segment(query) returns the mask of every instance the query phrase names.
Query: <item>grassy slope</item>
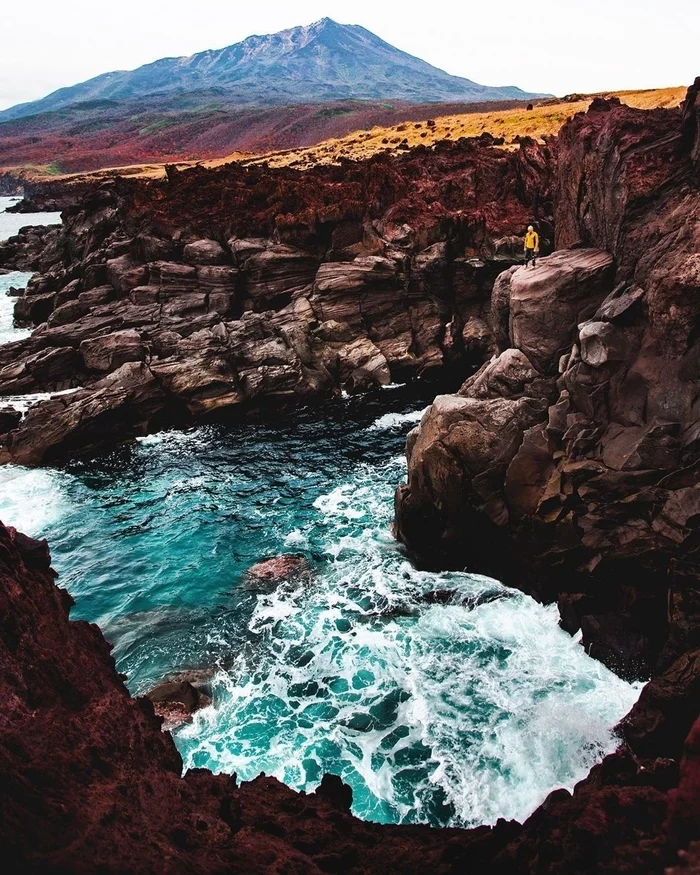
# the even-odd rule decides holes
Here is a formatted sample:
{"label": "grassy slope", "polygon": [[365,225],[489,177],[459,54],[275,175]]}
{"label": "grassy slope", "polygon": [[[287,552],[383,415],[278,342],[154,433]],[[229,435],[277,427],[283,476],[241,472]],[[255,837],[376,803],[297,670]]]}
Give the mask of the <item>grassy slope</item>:
{"label": "grassy slope", "polygon": [[[557,133],[565,121],[576,113],[586,110],[593,96],[583,96],[579,99],[539,101],[531,111],[522,107],[481,112],[465,112],[434,117],[428,125],[428,107],[417,108],[413,119],[388,126],[374,126],[368,130],[359,130],[344,136],[328,139],[309,147],[262,152],[258,154],[237,151],[220,158],[197,162],[209,166],[219,166],[234,160],[249,164],[266,162],[271,166],[292,166],[303,170],[317,164],[334,163],[340,158],[360,160],[382,151],[393,151],[421,144],[428,146],[440,140],[474,136],[487,132],[506,139],[505,148],[513,148],[513,138],[519,136],[539,138]],[[643,91],[615,92],[603,96],[617,96],[626,104],[643,109],[676,107],[685,96],[686,87]],[[164,164],[154,162],[105,169],[86,174],[69,175],[63,178],[83,179],[87,176],[97,178],[119,175],[156,177],[164,174]],[[48,176],[46,167],[24,167],[23,171],[29,179],[38,179]],[[196,162],[178,162],[178,166],[187,166]]]}
{"label": "grassy slope", "polygon": [[[421,144],[429,145],[440,140],[479,136],[485,132],[506,139],[506,148],[513,145],[513,137],[529,136],[536,138],[557,134],[564,123],[576,113],[586,111],[593,96],[584,96],[580,100],[566,101],[544,101],[536,103],[531,111],[522,107],[506,110],[442,116],[433,119],[434,125],[429,126],[424,122],[404,123],[388,127],[375,127],[370,132],[357,131],[341,138],[331,139],[310,148],[272,153],[255,160],[266,160],[272,166],[292,165],[302,168],[319,163],[330,163],[341,158],[362,159],[382,151],[395,151],[404,140],[409,147]],[[646,91],[618,92],[604,96],[618,96],[623,103],[641,109],[669,108],[678,106],[687,91],[685,87]],[[214,165],[231,160],[230,156],[221,160],[207,163]]]}

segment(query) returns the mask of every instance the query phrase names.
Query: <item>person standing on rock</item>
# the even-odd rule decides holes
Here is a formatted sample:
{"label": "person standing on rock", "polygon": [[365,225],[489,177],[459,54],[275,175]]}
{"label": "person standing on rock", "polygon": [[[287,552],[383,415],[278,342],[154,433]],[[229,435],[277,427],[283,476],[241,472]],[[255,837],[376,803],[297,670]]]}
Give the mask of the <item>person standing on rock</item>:
{"label": "person standing on rock", "polygon": [[527,268],[531,260],[534,269],[536,266],[536,258],[539,253],[539,236],[532,225],[530,225],[527,230],[524,242],[525,266]]}

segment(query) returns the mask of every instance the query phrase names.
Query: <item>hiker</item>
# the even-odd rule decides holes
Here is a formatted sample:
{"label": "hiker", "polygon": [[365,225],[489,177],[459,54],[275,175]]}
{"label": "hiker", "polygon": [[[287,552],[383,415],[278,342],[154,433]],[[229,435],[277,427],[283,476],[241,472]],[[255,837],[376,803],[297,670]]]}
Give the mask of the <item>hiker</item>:
{"label": "hiker", "polygon": [[531,260],[532,262],[533,268],[536,267],[536,257],[539,253],[539,236],[532,225],[529,225],[524,241],[525,267],[527,268]]}

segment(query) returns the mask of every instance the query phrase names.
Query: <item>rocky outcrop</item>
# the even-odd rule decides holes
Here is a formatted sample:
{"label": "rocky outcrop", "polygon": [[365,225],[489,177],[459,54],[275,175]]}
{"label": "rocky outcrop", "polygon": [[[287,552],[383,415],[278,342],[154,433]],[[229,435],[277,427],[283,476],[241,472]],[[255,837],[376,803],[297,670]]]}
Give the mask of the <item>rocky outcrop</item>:
{"label": "rocky outcrop", "polygon": [[211,697],[201,690],[187,679],[175,679],[160,683],[146,694],[148,699],[152,702],[156,716],[163,718],[163,730],[170,730],[192,719],[192,715],[201,709],[211,705]]}
{"label": "rocky outcrop", "polygon": [[182,760],[155,710],[179,719],[206,703],[209,677],[200,671],[174,676],[143,699],[131,699],[97,626],[69,619],[71,597],[55,586],[47,546],[0,525],[0,692],[6,705],[0,725],[0,833],[5,871],[205,872],[294,873],[444,873],[487,870],[502,875],[533,873],[645,872],[658,874],[697,839],[698,738],[700,722],[690,733],[680,771],[666,757],[675,744],[659,735],[647,739],[643,760],[624,750],[606,758],[571,794],[563,790],[554,792],[524,825],[505,823],[466,831],[415,826],[386,826],[358,821],[348,813],[353,792],[337,778],[327,775],[314,794],[299,794],[264,776],[240,785],[234,777],[192,769],[182,778]]}
{"label": "rocky outcrop", "polygon": [[167,181],[122,180],[88,191],[80,205],[65,210],[63,231],[43,234],[44,254],[35,253],[31,228],[0,250],[0,264],[32,263],[39,272],[15,306],[18,321],[37,325],[30,338],[0,348],[0,396],[81,388],[79,392],[35,405],[23,421],[0,437],[0,459],[29,464],[53,461],[158,428],[233,414],[255,405],[305,402],[337,393],[367,391],[389,383],[439,374],[461,378],[495,349],[489,303],[492,282],[501,268],[518,258],[517,235],[534,214],[541,219],[544,239],[552,235],[549,215],[552,178],[549,147],[525,145],[517,153],[504,153],[480,142],[465,141],[390,159],[382,157],[339,168],[320,167],[307,173],[232,165],[216,170],[170,171]]}
{"label": "rocky outcrop", "polygon": [[564,127],[558,142],[558,177],[555,210],[558,250],[531,270],[514,267],[497,278],[493,298],[493,322],[500,354],[453,397],[439,397],[408,442],[409,480],[397,495],[396,533],[424,563],[488,571],[547,600],[558,599],[564,627],[573,633],[582,629],[585,648],[620,673],[637,678],[663,672],[700,643],[698,524],[700,520],[700,409],[697,326],[700,322],[700,244],[696,82],[683,110],[646,113],[600,99]]}
{"label": "rocky outcrop", "polygon": [[299,582],[307,582],[311,580],[313,573],[312,567],[303,555],[285,554],[261,561],[248,569],[245,577],[247,586],[253,590],[271,591],[281,584],[288,581]]}

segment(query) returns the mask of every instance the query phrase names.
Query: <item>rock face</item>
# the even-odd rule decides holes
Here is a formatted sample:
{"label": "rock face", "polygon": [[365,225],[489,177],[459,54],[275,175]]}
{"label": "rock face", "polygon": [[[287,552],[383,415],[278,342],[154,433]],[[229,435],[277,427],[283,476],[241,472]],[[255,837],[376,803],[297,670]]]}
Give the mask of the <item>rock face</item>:
{"label": "rock face", "polygon": [[170,172],[167,181],[123,181],[87,191],[80,205],[64,212],[65,227],[33,237],[31,228],[0,248],[0,265],[23,266],[39,271],[15,306],[18,320],[37,326],[30,338],[0,348],[0,396],[81,388],[79,392],[33,406],[25,420],[0,435],[0,459],[29,464],[54,461],[160,428],[233,413],[254,405],[304,402],[342,392],[356,392],[439,372],[463,376],[495,349],[489,306],[492,282],[501,268],[519,257],[510,244],[534,215],[540,219],[544,238],[552,237],[550,219],[552,178],[549,146],[525,145],[516,153],[504,153],[478,141],[465,141],[390,159],[382,157],[341,168],[319,167],[307,173],[232,165],[213,171]]}
{"label": "rock face", "polygon": [[698,525],[700,521],[700,259],[700,165],[698,161],[698,82],[690,91],[683,111],[638,112],[613,101],[595,101],[590,111],[566,124],[559,138],[555,217],[558,250],[531,270],[513,268],[501,275],[493,288],[493,323],[500,354],[464,385],[458,396],[438,398],[408,442],[409,480],[397,495],[396,531],[423,563],[488,571],[547,600],[558,599],[564,625],[571,633],[581,629],[588,650],[624,676],[644,677],[667,670],[678,658],[700,646]]}
{"label": "rock face", "polygon": [[[668,757],[679,752],[676,739],[649,735],[641,761],[623,750],[605,759],[573,793],[554,792],[524,825],[506,823],[465,831],[414,826],[385,826],[357,821],[349,812],[353,792],[337,778],[326,775],[315,794],[297,794],[269,777],[238,785],[235,778],[194,769],[181,778],[182,760],[149,699],[132,699],[115,670],[109,647],[95,625],[69,621],[70,597],[55,586],[47,546],[0,524],[0,691],[7,706],[0,724],[0,833],[5,871],[153,872],[174,871],[270,873],[404,873],[488,871],[503,875],[544,873],[635,872],[658,873],[697,838],[698,752],[699,721],[690,733],[680,770]],[[202,672],[191,672],[173,678],[150,698],[195,707]]]}

